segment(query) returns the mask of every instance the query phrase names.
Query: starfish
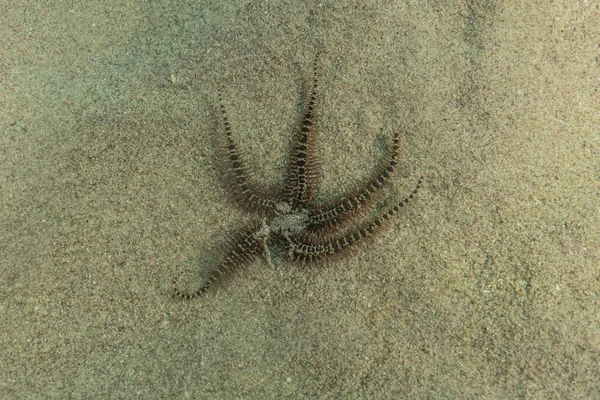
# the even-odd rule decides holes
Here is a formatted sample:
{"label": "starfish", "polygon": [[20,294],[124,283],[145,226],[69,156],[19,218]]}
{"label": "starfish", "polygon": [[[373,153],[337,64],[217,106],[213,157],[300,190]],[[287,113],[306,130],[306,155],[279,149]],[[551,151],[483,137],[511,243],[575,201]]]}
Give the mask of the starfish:
{"label": "starfish", "polygon": [[314,113],[318,87],[317,54],[313,67],[313,81],[303,113],[301,126],[296,136],[285,189],[280,194],[271,195],[260,190],[251,173],[244,164],[237,145],[234,140],[219,85],[218,94],[221,117],[225,140],[224,152],[229,166],[230,186],[234,197],[243,208],[259,217],[232,237],[221,253],[221,261],[208,270],[202,284],[195,292],[187,293],[177,287],[177,278],[173,279],[174,296],[190,299],[200,296],[222,275],[230,273],[262,256],[271,265],[269,245],[281,246],[288,259],[305,263],[312,263],[340,253],[365,241],[401,210],[417,193],[424,177],[419,178],[417,185],[407,197],[377,215],[369,222],[347,229],[343,228],[363,214],[371,198],[390,181],[397,165],[400,145],[399,133],[393,134],[388,155],[371,179],[359,189],[324,207],[314,204],[313,200],[316,186],[316,160],[313,152],[315,139],[314,124]]}

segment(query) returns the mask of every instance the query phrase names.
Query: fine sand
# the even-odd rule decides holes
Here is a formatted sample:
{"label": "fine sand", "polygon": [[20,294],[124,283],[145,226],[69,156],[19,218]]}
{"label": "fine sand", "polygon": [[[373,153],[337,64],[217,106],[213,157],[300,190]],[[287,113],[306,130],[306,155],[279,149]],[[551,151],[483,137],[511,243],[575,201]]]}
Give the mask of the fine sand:
{"label": "fine sand", "polygon": [[[201,1],[116,1],[104,2],[5,2],[0,12],[0,398],[196,398],[200,399],[363,398],[599,398],[600,384],[600,13],[594,1],[404,1]],[[225,239],[252,216],[233,201],[222,173],[217,88],[221,85],[233,133],[256,180],[272,193],[283,185],[289,153],[316,52],[321,82],[317,103],[318,202],[332,201],[372,175],[393,132],[401,132],[402,144],[398,172],[365,219],[411,190],[421,174],[426,178],[417,198],[371,241],[325,266],[294,265],[273,249],[272,266],[259,259],[195,300],[172,299],[172,277],[181,275],[182,287],[191,290],[200,283],[202,266],[214,261]]]}

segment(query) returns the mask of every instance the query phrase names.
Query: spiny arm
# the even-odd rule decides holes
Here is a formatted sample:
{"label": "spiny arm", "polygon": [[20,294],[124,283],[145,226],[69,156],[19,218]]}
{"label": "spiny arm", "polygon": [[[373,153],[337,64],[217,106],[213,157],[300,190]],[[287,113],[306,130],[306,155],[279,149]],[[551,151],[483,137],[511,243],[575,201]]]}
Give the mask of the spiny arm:
{"label": "spiny arm", "polygon": [[286,197],[294,210],[307,207],[314,195],[316,188],[316,182],[315,161],[312,151],[312,145],[314,141],[314,129],[313,125],[314,117],[314,110],[318,86],[318,77],[317,64],[319,53],[315,57],[313,68],[313,83],[304,113],[302,123],[297,135],[290,163],[290,169],[287,187],[286,188]]}
{"label": "spiny arm", "polygon": [[221,92],[220,86],[218,92],[220,107],[225,138],[225,150],[229,165],[229,171],[231,175],[233,190],[238,201],[242,206],[253,211],[257,211],[262,214],[266,214],[275,209],[276,201],[256,190],[257,185],[251,181],[251,177],[241,158],[237,145],[233,139]]}
{"label": "spiny arm", "polygon": [[240,268],[247,265],[260,256],[263,252],[265,248],[265,240],[264,236],[261,232],[261,225],[256,223],[240,231],[231,239],[230,239],[222,252],[222,260],[218,266],[206,272],[201,286],[195,291],[191,293],[187,293],[179,289],[176,276],[173,280],[173,295],[185,299],[192,299],[201,295],[219,279],[223,279],[225,275],[232,274]]}
{"label": "spiny arm", "polygon": [[324,257],[338,253],[349,247],[357,244],[374,233],[388,220],[395,215],[408,203],[414,198],[421,186],[423,178],[421,176],[415,188],[410,195],[378,216],[369,224],[360,228],[351,230],[341,237],[328,240],[318,243],[313,243],[305,237],[303,240],[288,240],[286,247],[287,252],[293,260],[308,261],[318,260]]}
{"label": "spiny arm", "polygon": [[386,165],[381,170],[378,175],[374,178],[365,186],[356,193],[346,197],[333,205],[310,215],[308,230],[313,233],[333,227],[346,218],[348,214],[355,212],[365,205],[369,199],[383,187],[392,177],[396,168],[400,144],[399,134],[397,133],[392,136],[391,148]]}

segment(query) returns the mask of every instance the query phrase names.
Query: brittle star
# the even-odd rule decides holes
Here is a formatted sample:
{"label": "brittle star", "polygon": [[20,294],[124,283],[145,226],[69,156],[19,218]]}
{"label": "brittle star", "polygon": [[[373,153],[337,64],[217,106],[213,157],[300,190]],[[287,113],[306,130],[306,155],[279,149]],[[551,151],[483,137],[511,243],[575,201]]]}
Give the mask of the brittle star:
{"label": "brittle star", "polygon": [[209,270],[201,286],[192,293],[182,292],[177,285],[177,278],[173,279],[174,295],[187,299],[195,298],[202,294],[222,275],[233,271],[262,256],[271,264],[269,244],[279,245],[290,260],[311,263],[339,253],[362,242],[376,232],[387,221],[396,214],[415,196],[421,185],[423,177],[419,178],[417,185],[408,196],[375,217],[368,223],[345,230],[340,229],[361,215],[372,196],[389,182],[396,168],[400,144],[399,133],[392,136],[390,149],[386,159],[372,179],[361,188],[325,207],[315,205],[313,201],[316,185],[316,173],[314,147],[315,136],[313,119],[318,87],[317,56],[313,66],[313,81],[303,115],[301,126],[296,137],[285,188],[281,194],[270,195],[261,191],[242,159],[238,147],[233,138],[220,86],[218,92],[221,117],[225,138],[225,153],[228,164],[233,194],[243,208],[261,217],[237,233],[223,250],[220,262]]}

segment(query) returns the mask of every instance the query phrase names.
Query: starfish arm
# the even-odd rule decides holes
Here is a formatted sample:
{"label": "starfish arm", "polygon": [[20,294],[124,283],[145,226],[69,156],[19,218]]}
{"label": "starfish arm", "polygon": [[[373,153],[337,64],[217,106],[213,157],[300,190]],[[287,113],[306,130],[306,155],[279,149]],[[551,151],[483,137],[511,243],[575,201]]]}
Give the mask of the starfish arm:
{"label": "starfish arm", "polygon": [[265,238],[261,230],[261,225],[256,223],[240,231],[230,240],[229,240],[222,253],[222,258],[220,264],[207,272],[202,284],[197,290],[191,293],[187,293],[179,289],[177,284],[178,278],[173,278],[173,295],[185,299],[192,299],[201,295],[219,279],[223,279],[226,275],[234,273],[238,269],[245,266],[259,257],[264,252],[265,246]]}
{"label": "starfish arm", "polygon": [[378,216],[370,223],[363,227],[351,230],[344,235],[340,237],[318,243],[314,243],[308,238],[289,240],[286,246],[288,253],[293,260],[307,261],[309,262],[317,260],[327,256],[339,253],[345,249],[355,245],[369,237],[374,233],[388,220],[395,215],[407,204],[414,198],[420,188],[423,178],[421,177],[416,186],[409,196],[404,199]]}
{"label": "starfish arm", "polygon": [[290,170],[286,190],[286,197],[294,210],[307,207],[314,195],[316,188],[316,171],[315,159],[312,153],[312,144],[314,141],[314,131],[313,127],[315,102],[318,88],[318,82],[317,63],[319,54],[317,54],[314,61],[313,70],[313,83],[307,103],[300,129],[297,135],[290,162]]}
{"label": "starfish arm", "polygon": [[266,214],[275,209],[276,201],[256,190],[257,185],[253,183],[250,175],[241,158],[237,145],[233,139],[230,126],[221,93],[220,87],[218,92],[222,121],[225,134],[225,150],[229,166],[229,170],[232,180],[232,187],[235,197],[241,205],[253,211],[257,211],[262,214]]}
{"label": "starfish arm", "polygon": [[396,168],[400,144],[399,134],[397,133],[392,136],[392,143],[387,162],[378,174],[361,189],[355,193],[342,199],[328,208],[309,214],[308,232],[315,232],[328,229],[334,227],[341,221],[345,220],[349,214],[361,209],[373,195],[379,191],[386,183],[390,181]]}

